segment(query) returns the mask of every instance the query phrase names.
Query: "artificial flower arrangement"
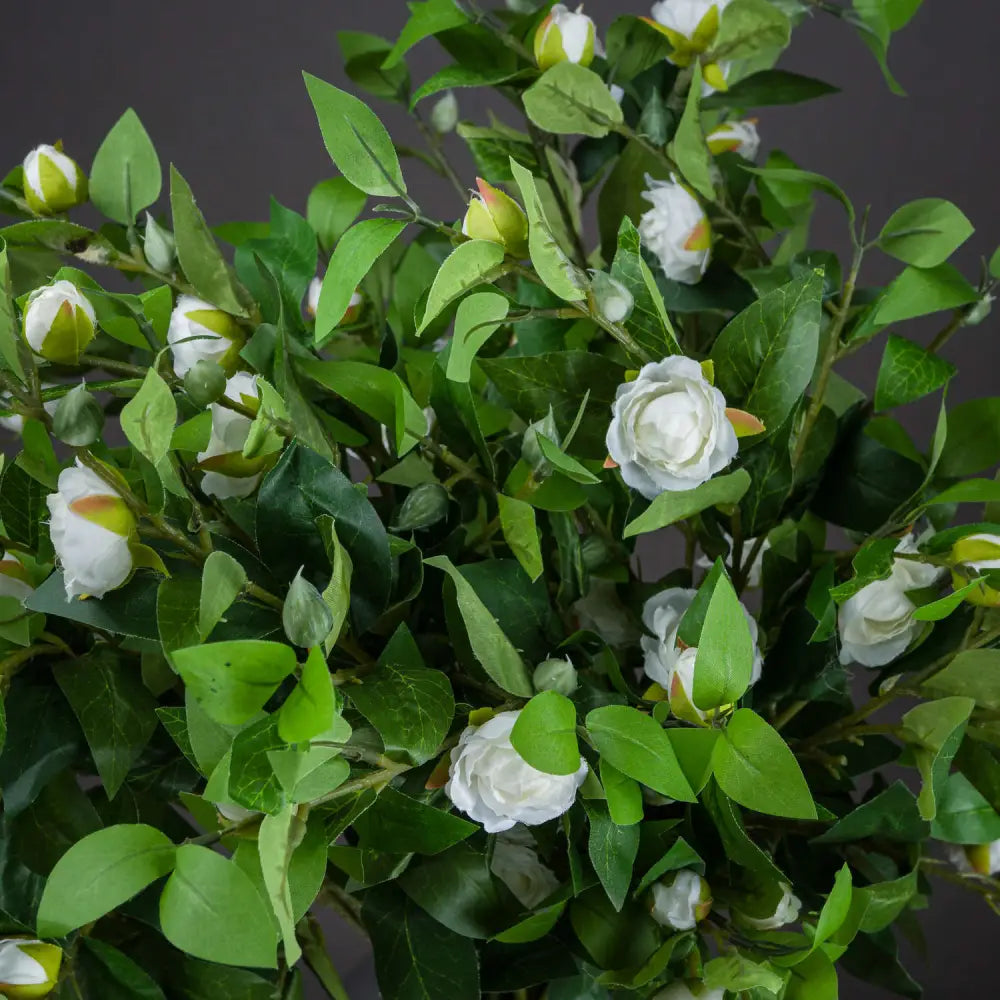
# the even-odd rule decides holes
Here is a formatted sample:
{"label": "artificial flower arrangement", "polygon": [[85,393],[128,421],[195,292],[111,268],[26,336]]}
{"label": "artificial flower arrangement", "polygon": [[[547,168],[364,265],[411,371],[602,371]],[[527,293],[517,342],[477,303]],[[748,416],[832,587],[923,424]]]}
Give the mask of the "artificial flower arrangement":
{"label": "artificial flower arrangement", "polygon": [[[340,36],[348,76],[372,97],[416,107],[428,148],[398,150],[368,103],[309,75],[305,83],[337,174],[311,191],[303,214],[272,201],[269,221],[209,226],[179,170],[170,167],[168,200],[155,147],[132,110],[113,125],[87,173],[57,144],[33,149],[0,188],[0,368],[7,427],[21,436],[0,477],[0,671],[3,687],[0,991],[10,998],[301,998],[306,966],[335,1000],[346,997],[315,915],[330,906],[369,935],[385,1000],[475,1000],[479,997],[818,1000],[837,997],[838,968],[919,997],[896,952],[938,877],[958,882],[997,907],[1000,890],[1000,483],[1000,399],[945,405],[948,339],[987,316],[1000,256],[973,283],[947,261],[973,229],[953,203],[928,198],[872,220],[831,180],[772,150],[761,160],[755,109],[823,97],[832,86],[773,67],[799,20],[830,14],[854,24],[887,73],[888,41],[920,4],[855,1],[852,8],[794,0],[666,0],[598,29],[582,10],[518,0],[490,12],[472,0],[421,0],[396,42],[353,32]],[[815,198],[838,201],[854,250],[849,262],[808,244]],[[457,188],[456,220],[429,219],[412,194],[427,166]],[[936,392],[942,412],[931,441],[913,441],[893,412]],[[836,373],[839,359],[865,346],[881,358],[873,400]],[[412,90],[405,55],[433,37],[455,61]],[[460,97],[490,86],[510,103],[504,118],[460,122]],[[638,558],[652,532],[680,541],[674,565]],[[926,348],[910,339],[908,321],[943,312],[942,332]],[[866,285],[865,263],[876,254],[899,262],[886,287]],[[96,230],[70,217],[87,201],[105,220]],[[463,141],[480,177],[448,158]]]}

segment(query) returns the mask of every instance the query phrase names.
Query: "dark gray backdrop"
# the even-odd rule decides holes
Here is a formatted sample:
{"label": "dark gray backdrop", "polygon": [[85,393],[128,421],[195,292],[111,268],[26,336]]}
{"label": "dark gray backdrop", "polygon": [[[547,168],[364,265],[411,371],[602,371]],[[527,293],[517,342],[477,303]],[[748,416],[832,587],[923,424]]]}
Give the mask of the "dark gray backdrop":
{"label": "dark gray backdrop", "polygon": [[[59,138],[85,168],[107,130],[128,104],[136,107],[165,161],[174,161],[191,184],[210,222],[266,217],[268,194],[301,211],[312,183],[332,173],[299,74],[304,69],[345,87],[335,40],[338,29],[368,30],[392,37],[407,17],[403,0],[303,0],[281,3],[240,0],[174,0],[164,3],[106,0],[90,5],[53,0],[45,4],[11,3],[0,24],[0,93],[4,99],[4,121],[0,139],[0,170],[15,164],[31,146]],[[891,62],[909,98],[890,95],[872,59],[847,26],[819,16],[800,28],[782,66],[839,84],[843,93],[814,104],[759,113],[764,150],[780,147],[801,164],[836,179],[858,205],[872,204],[872,223],[878,227],[902,202],[929,195],[951,198],[970,215],[979,230],[955,259],[972,281],[978,276],[978,261],[1000,243],[1000,188],[997,183],[996,53],[1000,48],[1000,17],[989,0],[926,0],[925,7],[892,45]],[[981,996],[1000,969],[997,920],[973,894],[939,884],[924,924],[932,955],[926,963],[911,951],[910,964],[931,1000],[962,996],[968,986]],[[962,368],[951,390],[951,401],[998,393],[996,319],[960,334],[944,352]],[[376,994],[360,940],[335,926],[330,935],[353,1000],[366,1000]],[[455,218],[462,209],[451,190],[418,164],[406,164],[409,186],[432,214]],[[840,210],[825,204],[817,215],[814,244],[845,252],[846,240]],[[616,0],[589,0],[587,10],[603,30],[616,14],[646,9]],[[877,348],[856,356],[845,373],[867,387],[873,385],[878,363]],[[410,56],[418,83],[441,64],[433,43],[425,43]],[[923,446],[933,409],[916,406],[904,417]],[[413,129],[399,111],[378,107],[396,137],[417,140]],[[841,995],[855,1000],[888,996],[881,991],[845,982]],[[459,92],[463,116],[476,119],[482,111],[473,92]],[[892,262],[873,259],[866,273],[875,281],[894,274]],[[925,338],[936,328],[930,323],[907,333]]]}

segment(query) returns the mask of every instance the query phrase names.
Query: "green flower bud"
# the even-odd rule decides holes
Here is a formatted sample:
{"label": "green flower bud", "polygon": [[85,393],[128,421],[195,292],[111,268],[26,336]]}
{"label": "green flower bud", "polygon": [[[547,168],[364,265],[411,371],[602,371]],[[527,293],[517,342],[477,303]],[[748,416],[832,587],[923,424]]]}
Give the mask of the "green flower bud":
{"label": "green flower bud", "polygon": [[430,116],[431,123],[436,132],[440,134],[446,134],[452,132],[458,123],[459,115],[459,108],[457,99],[453,91],[448,91],[434,104]]}
{"label": "green flower bud", "polygon": [[52,431],[58,439],[74,447],[87,447],[100,439],[105,419],[104,410],[97,401],[87,390],[86,383],[83,382],[60,399],[52,419]]}
{"label": "green flower bud", "polygon": [[567,61],[586,67],[593,61],[596,43],[596,33],[593,21],[582,13],[582,5],[575,13],[562,4],[555,4],[546,18],[540,24],[534,37],[534,57],[540,69],[546,70],[559,63]]}
{"label": "green flower bud", "polygon": [[144,238],[144,253],[147,261],[154,270],[163,273],[168,273],[172,270],[175,254],[175,240],[173,234],[168,230],[160,226],[147,211]]}
{"label": "green flower bud", "polygon": [[551,474],[551,465],[542,453],[538,440],[538,434],[543,435],[557,445],[560,443],[560,437],[555,423],[553,411],[550,405],[549,411],[545,417],[529,425],[522,438],[521,456],[533,469],[537,477],[545,477]]}
{"label": "green flower bud", "polygon": [[598,313],[607,321],[614,324],[625,323],[634,309],[634,298],[626,286],[603,271],[595,270],[591,272],[591,294]]}
{"label": "green flower bud", "polygon": [[984,294],[977,302],[970,307],[963,317],[963,325],[970,326],[980,325],[991,314],[993,302],[995,301],[995,296],[991,294]]}
{"label": "green flower bud", "polygon": [[595,571],[605,566],[613,560],[614,554],[606,541],[598,535],[586,535],[581,542],[581,552],[584,567],[590,571]]}
{"label": "green flower bud", "polygon": [[87,178],[74,161],[57,148],[49,145],[42,145],[30,151],[23,163],[23,193],[31,209],[38,214],[47,215],[63,212],[86,201],[88,192]]}
{"label": "green flower bud", "polygon": [[187,372],[184,378],[184,387],[186,392],[199,407],[205,407],[217,401],[225,392],[227,380],[225,370],[216,362],[202,359],[197,361]]}
{"label": "green flower bud", "polygon": [[29,295],[23,317],[22,328],[24,339],[35,353],[49,361],[67,364],[77,364],[81,355],[95,335],[96,316],[93,306],[73,283],[64,279],[36,289]]}
{"label": "green flower bud", "polygon": [[552,690],[569,697],[578,687],[578,677],[577,672],[570,659],[566,657],[561,659],[551,658],[539,663],[534,670],[532,680],[536,691],[540,692]]}
{"label": "green flower bud", "polygon": [[57,984],[62,958],[62,950],[56,945],[28,938],[7,938],[0,941],[0,992],[10,1000],[35,1000],[50,994]]}
{"label": "green flower bud", "polygon": [[291,643],[298,646],[309,648],[320,645],[329,635],[334,625],[332,612],[317,589],[303,577],[301,568],[290,586],[282,612],[282,622],[285,633]]}
{"label": "green flower bud", "polygon": [[[966,536],[956,541],[951,550],[950,559],[956,566],[964,568],[965,572],[953,571],[953,584],[957,590],[968,582],[968,574],[994,573],[1000,570],[1000,535],[979,533]],[[974,605],[985,607],[993,607],[1000,606],[1000,591],[984,582],[965,596],[965,600]]]}
{"label": "green flower bud", "polygon": [[418,530],[432,526],[446,517],[450,501],[448,493],[442,485],[435,483],[423,483],[413,488],[408,494],[401,507],[393,528],[396,531],[409,531]]}
{"label": "green flower bud", "polygon": [[528,221],[523,209],[513,199],[481,178],[477,178],[478,194],[474,195],[463,222],[462,233],[471,239],[481,239],[500,244],[512,257],[523,258],[528,256]]}

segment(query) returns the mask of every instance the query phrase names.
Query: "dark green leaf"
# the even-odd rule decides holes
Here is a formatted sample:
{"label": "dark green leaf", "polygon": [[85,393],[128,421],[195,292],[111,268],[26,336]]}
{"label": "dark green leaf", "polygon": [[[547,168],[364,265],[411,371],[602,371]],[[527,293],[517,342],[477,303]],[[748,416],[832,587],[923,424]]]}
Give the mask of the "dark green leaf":
{"label": "dark green leaf", "polygon": [[877,837],[905,843],[918,843],[927,837],[929,829],[926,821],[922,819],[917,808],[915,796],[901,781],[897,781],[873,798],[863,803],[833,824],[829,829],[815,839],[815,843],[832,844],[843,843]]}
{"label": "dark green leaf", "polygon": [[944,386],[956,372],[955,365],[929,352],[905,338],[890,334],[887,340],[879,372],[875,396],[875,406],[877,410],[887,410],[917,400]]}
{"label": "dark green leaf", "polygon": [[613,821],[606,806],[599,802],[585,802],[589,823],[588,853],[592,864],[613,906],[620,911],[624,904],[631,881],[633,865],[639,848],[640,829],[638,825],[620,826]]}
{"label": "dark green leaf", "polygon": [[784,70],[772,69],[757,72],[738,81],[724,91],[713,94],[703,100],[702,105],[706,110],[727,107],[748,108],[799,103],[839,92],[838,88],[822,81]]}
{"label": "dark green leaf", "polygon": [[437,854],[466,839],[478,831],[477,825],[388,787],[380,792],[373,806],[355,820],[353,826],[362,848],[395,854]]}

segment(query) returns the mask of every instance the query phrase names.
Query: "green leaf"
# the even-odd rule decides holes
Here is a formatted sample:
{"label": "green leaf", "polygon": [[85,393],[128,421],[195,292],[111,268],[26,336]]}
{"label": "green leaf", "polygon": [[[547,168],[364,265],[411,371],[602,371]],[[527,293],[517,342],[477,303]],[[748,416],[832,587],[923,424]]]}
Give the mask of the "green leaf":
{"label": "green leaf", "polygon": [[597,485],[601,480],[575,459],[570,456],[548,437],[541,433],[536,433],[536,440],[542,455],[555,470],[572,481],[587,485]]}
{"label": "green leaf", "polygon": [[124,225],[132,225],[138,213],[155,202],[159,197],[162,183],[160,162],[152,142],[134,110],[129,108],[112,128],[95,154],[89,177],[89,195],[96,208],[109,218]]}
{"label": "green leaf", "polygon": [[662,493],[655,498],[646,510],[626,526],[623,536],[627,538],[657,530],[714,506],[738,503],[750,487],[750,478],[745,470],[740,469],[726,475],[718,476],[691,490]]}
{"label": "green leaf", "polygon": [[859,34],[862,41],[875,57],[881,69],[890,90],[898,96],[905,96],[905,92],[895,79],[888,65],[888,50],[892,33],[905,26],[921,4],[923,0],[853,0],[853,7],[860,21]]}
{"label": "green leaf", "polygon": [[163,832],[144,824],[121,824],[96,831],[74,844],[57,863],[48,878],[38,911],[37,930],[42,937],[63,937],[72,931],[98,919],[132,898],[148,885],[171,871],[175,862],[176,847]]}
{"label": "green leaf", "polygon": [[937,802],[937,813],[931,827],[931,834],[934,838],[945,842],[971,845],[988,844],[1000,838],[1000,816],[984,797],[962,773],[951,773],[946,779]]}
{"label": "green leaf", "polygon": [[762,179],[770,186],[774,184],[802,186],[808,190],[814,189],[822,191],[840,203],[844,208],[852,227],[857,217],[852,203],[842,189],[830,179],[817,173],[790,167],[767,167],[761,168],[743,167],[747,171]]}
{"label": "green leaf", "polygon": [[824,903],[818,919],[811,949],[814,950],[822,944],[842,926],[848,915],[852,903],[853,883],[849,866],[845,863],[836,875],[833,888]]}
{"label": "green leaf", "polygon": [[443,262],[430,289],[421,322],[417,330],[418,335],[422,334],[433,320],[450,304],[477,285],[491,283],[506,270],[504,249],[500,244],[485,240],[470,240],[460,244]]}
{"label": "green leaf", "polygon": [[318,119],[325,146],[334,163],[349,182],[369,195],[384,197],[405,193],[406,187],[392,141],[378,117],[358,98],[306,73],[304,79]]}
{"label": "green leaf", "polygon": [[336,700],[331,676],[322,652],[319,648],[312,648],[302,669],[298,683],[279,710],[278,717],[279,734],[286,743],[306,742],[315,738],[330,727],[335,712]]}
{"label": "green leaf", "polygon": [[413,639],[405,625],[401,625],[380,656],[378,669],[364,678],[361,684],[351,686],[347,692],[353,704],[379,732],[388,753],[401,754],[416,765],[436,756],[451,724],[454,713],[454,698],[448,678],[442,672],[425,667]]}
{"label": "green leaf", "polygon": [[876,305],[872,323],[879,327],[970,304],[977,300],[979,292],[951,265],[946,263],[929,269],[908,267],[893,281]]}
{"label": "green leaf", "polygon": [[439,569],[448,575],[454,584],[459,610],[466,628],[473,653],[486,672],[502,689],[520,697],[530,697],[533,691],[526,667],[519,653],[482,601],[473,587],[445,555],[423,560],[426,565]]}
{"label": "green leaf", "polygon": [[473,835],[480,829],[476,824],[406,795],[390,786],[381,791],[373,806],[355,820],[353,826],[363,848],[401,855],[413,853],[431,855],[438,854]]}
{"label": "green leaf", "polygon": [[822,834],[814,839],[815,844],[836,844],[875,838],[904,843],[918,843],[926,838],[929,832],[928,823],[920,816],[914,794],[899,780],[874,797],[863,803],[841,818]]}
{"label": "green leaf", "polygon": [[81,946],[74,957],[73,979],[83,986],[85,996],[99,997],[103,1000],[165,1000],[163,991],[147,972],[119,950],[100,940],[90,936],[81,938]]}
{"label": "green leaf", "polygon": [[445,374],[449,380],[466,383],[470,382],[472,362],[479,350],[506,319],[509,309],[509,302],[505,296],[494,292],[481,292],[469,296],[460,303],[456,312],[454,330]]}
{"label": "green leaf", "polygon": [[653,718],[630,707],[613,705],[595,709],[586,716],[586,728],[595,747],[603,758],[620,772],[661,794],[682,801],[693,802],[696,798],[681,769],[667,733]]}
{"label": "green leaf", "polygon": [[879,235],[879,246],[884,252],[910,265],[920,268],[933,268],[945,262],[957,248],[967,241],[975,230],[966,216],[951,202],[941,199],[928,198],[909,203],[894,212]]}
{"label": "green leaf", "polygon": [[693,72],[682,116],[673,139],[671,148],[673,158],[683,177],[694,190],[710,201],[715,200],[715,191],[712,176],[712,158],[707,145],[702,125],[700,104],[702,88],[702,75],[700,63],[696,60],[693,65]]}
{"label": "green leaf", "polygon": [[754,645],[743,608],[727,576],[720,575],[708,604],[697,652],[694,673],[693,695],[695,705],[703,709],[711,709],[737,701],[749,687],[755,654]]}
{"label": "green leaf", "polygon": [[163,651],[166,655],[177,649],[199,644],[203,638],[198,628],[198,606],[201,584],[197,578],[184,575],[167,578],[161,581],[156,592],[156,622]]}
{"label": "green leaf", "polygon": [[402,62],[403,57],[414,45],[427,38],[456,27],[460,27],[469,23],[466,14],[451,0],[423,0],[423,2],[411,2],[407,4],[410,11],[410,16],[400,32],[396,43],[382,64],[383,68],[388,69]]}
{"label": "green leaf", "polygon": [[910,748],[922,779],[922,785],[918,800],[919,812],[924,819],[934,820],[937,810],[937,799],[943,792],[951,763],[963,739],[969,717],[975,705],[973,698],[954,696],[918,705],[904,715],[902,736]]}
{"label": "green leaf", "polygon": [[753,58],[768,50],[786,47],[789,41],[791,25],[787,16],[768,0],[734,0],[723,11],[718,31],[709,55],[712,61],[731,61]]}
{"label": "green leaf", "polygon": [[170,657],[188,688],[211,717],[224,725],[240,725],[247,722],[261,709],[283,680],[296,668],[295,650],[281,643],[256,640],[233,640],[175,650]]}
{"label": "green leaf", "polygon": [[713,751],[713,771],[720,788],[729,798],[746,807],[765,814],[800,819],[816,819],[816,811],[811,795],[796,758],[778,733],[758,715],[749,709],[737,709]]}
{"label": "green leaf", "polygon": [[823,291],[823,278],[820,272],[809,270],[800,278],[769,293],[739,314],[725,327],[713,346],[710,357],[715,367],[716,384],[731,405],[738,405],[760,419],[770,431],[777,431],[801,399],[811,381],[817,358]]}
{"label": "green leaf", "polygon": [[220,964],[270,968],[276,968],[276,942],[271,916],[256,888],[248,877],[234,862],[207,848],[187,843],[177,849],[175,869],[163,890],[160,900],[159,915],[162,933],[171,944],[190,955]]}
{"label": "green leaf", "polygon": [[505,541],[516,559],[532,581],[538,580],[544,570],[544,566],[536,517],[534,508],[524,501],[498,493],[497,499],[502,530]]}
{"label": "green leaf", "polygon": [[291,966],[297,962],[302,953],[296,937],[295,922],[289,879],[289,869],[293,854],[305,833],[304,823],[297,815],[294,805],[288,805],[278,814],[264,816],[258,832],[258,850],[263,879],[273,911],[277,919],[284,945],[285,961]]}
{"label": "green leaf", "polygon": [[111,647],[101,645],[88,655],[54,667],[53,672],[61,690],[78,718],[109,800],[114,798],[156,728],[155,701],[134,668],[126,665]]}
{"label": "green leaf", "polygon": [[784,982],[783,977],[766,965],[755,962],[738,953],[719,956],[705,963],[703,971],[703,982],[707,990],[723,991],[728,990],[738,993],[745,991],[749,992],[758,988],[774,995],[781,993]]}
{"label": "green leaf", "polygon": [[352,225],[365,207],[368,196],[343,177],[338,176],[319,182],[312,190],[307,201],[306,219],[316,234],[321,246],[326,253],[330,253],[344,234]]}
{"label": "green leaf", "polygon": [[[701,799],[719,833],[727,858],[768,882],[791,882],[777,866],[771,856],[759,846],[747,833],[740,814],[734,803],[721,790],[715,779],[709,781],[702,793]],[[724,742],[719,738],[718,743]]]}
{"label": "green leaf", "polygon": [[190,187],[174,166],[170,167],[170,199],[177,256],[187,278],[201,297],[229,313],[243,317],[246,312],[235,289],[229,269],[195,201]]}
{"label": "green leaf", "polygon": [[139,391],[122,409],[120,418],[123,432],[136,449],[155,466],[168,452],[177,417],[177,407],[171,390],[155,370],[149,368]]}
{"label": "green leaf", "polygon": [[625,775],[603,758],[600,762],[600,779],[605,792],[609,813],[613,822],[620,826],[629,826],[641,822],[643,815],[643,803],[641,789],[637,781]]}
{"label": "green leaf", "polygon": [[511,732],[511,742],[518,754],[531,766],[545,773],[559,775],[573,775],[580,769],[581,759],[576,733],[576,708],[568,698],[553,689],[536,694],[520,712]]}
{"label": "green leaf", "polygon": [[607,807],[601,802],[584,800],[589,822],[588,854],[595,871],[612,904],[617,911],[621,911],[627,897],[632,877],[633,867],[639,848],[640,825],[622,826],[616,825],[610,816]]}
{"label": "green leaf", "polygon": [[730,107],[749,108],[800,103],[839,92],[839,88],[816,79],[783,70],[773,69],[757,72],[734,83],[725,91],[715,93],[702,100],[702,107],[708,110]]}
{"label": "green leaf", "polygon": [[607,86],[597,74],[573,62],[564,61],[548,69],[523,95],[525,111],[535,125],[553,134],[577,134],[600,138],[624,121],[621,108],[611,95]]}
{"label": "green leaf", "polygon": [[993,711],[1000,711],[1000,651],[989,649],[975,649],[959,652],[944,669],[925,681],[922,688],[936,695],[959,696],[972,699],[978,707]]}
{"label": "green leaf", "polygon": [[333,625],[323,647],[328,656],[339,638],[350,609],[350,590],[353,568],[351,557],[339,542],[334,519],[325,514],[317,518],[317,526],[323,538],[331,566],[331,578],[321,595],[331,611]]}
{"label": "green leaf", "polygon": [[198,629],[202,640],[207,638],[242,591],[247,581],[246,572],[241,564],[230,555],[220,550],[216,550],[209,555],[203,568],[198,613]]}
{"label": "green leaf", "polygon": [[352,295],[377,261],[406,228],[406,221],[376,218],[362,221],[351,227],[338,240],[322,283],[315,324],[315,339],[318,344],[325,341],[342,320],[349,306]]}
{"label": "green leaf", "polygon": [[937,471],[943,479],[963,478],[988,469],[1000,462],[1000,396],[966,401],[952,408],[947,415],[947,435]]}
{"label": "green leaf", "polygon": [[[413,94],[410,100],[410,108],[414,109],[420,101],[441,91],[462,88],[491,87],[509,80],[523,72],[513,63],[485,67],[467,66],[456,63],[437,72],[423,83]],[[501,178],[490,178],[496,180]]]}
{"label": "green leaf", "polygon": [[879,372],[875,396],[875,409],[882,411],[917,400],[944,386],[957,371],[954,365],[905,338],[890,334],[887,340]]}
{"label": "green leaf", "polygon": [[712,775],[712,751],[721,734],[718,730],[695,728],[675,728],[669,730],[668,734],[682,769],[693,790],[697,793],[702,792]]}

